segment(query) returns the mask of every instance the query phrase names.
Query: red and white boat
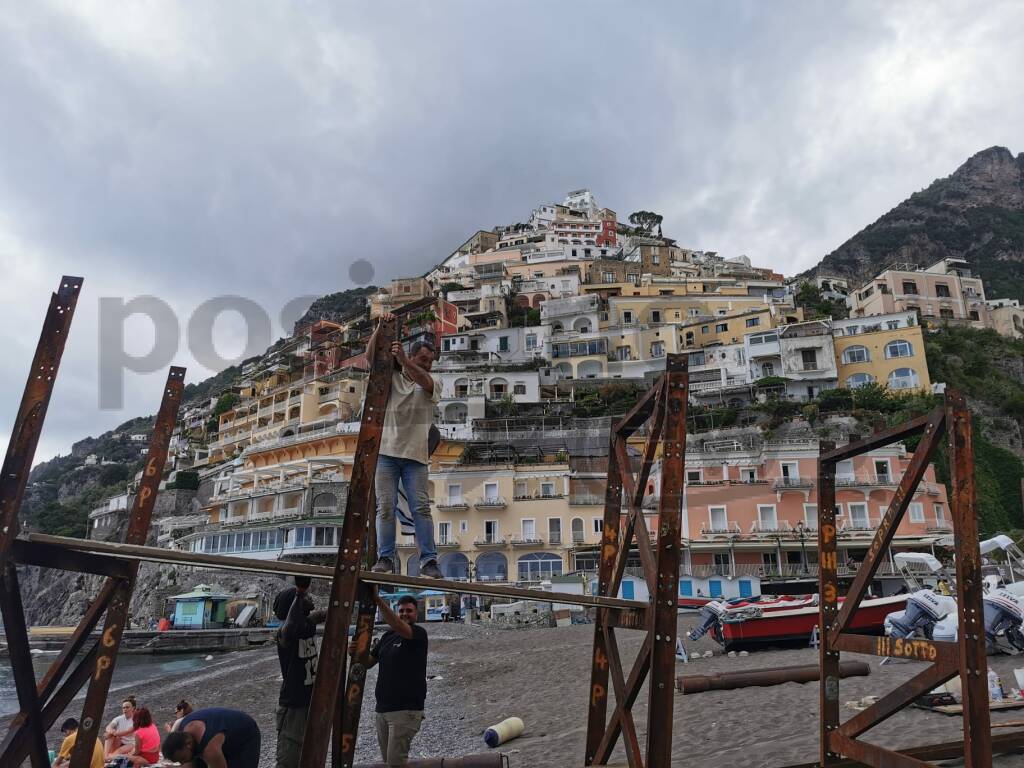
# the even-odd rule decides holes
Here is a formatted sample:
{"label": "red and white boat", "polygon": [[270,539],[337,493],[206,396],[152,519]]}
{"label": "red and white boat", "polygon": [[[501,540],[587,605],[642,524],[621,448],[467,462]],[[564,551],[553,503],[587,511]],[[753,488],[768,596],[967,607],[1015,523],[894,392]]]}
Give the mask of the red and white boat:
{"label": "red and white boat", "polygon": [[[692,641],[709,634],[728,650],[759,645],[781,644],[798,641],[808,642],[820,619],[818,595],[795,596],[762,596],[757,598],[710,602],[701,609],[701,622],[688,634]],[[849,631],[866,634],[882,634],[886,616],[893,611],[903,610],[906,606],[907,594],[865,599],[854,614]]]}

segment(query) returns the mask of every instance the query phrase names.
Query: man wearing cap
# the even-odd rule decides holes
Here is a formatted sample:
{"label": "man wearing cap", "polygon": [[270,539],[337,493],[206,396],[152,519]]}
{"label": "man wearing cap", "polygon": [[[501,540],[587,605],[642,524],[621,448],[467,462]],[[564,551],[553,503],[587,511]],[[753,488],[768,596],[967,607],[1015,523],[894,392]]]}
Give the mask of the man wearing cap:
{"label": "man wearing cap", "polygon": [[[428,489],[429,439],[435,408],[441,396],[441,380],[430,373],[437,352],[429,342],[416,341],[407,355],[400,342],[392,343],[391,352],[395,360],[389,399],[385,413],[375,478],[375,487],[378,510],[376,523],[378,559],[372,570],[379,573],[395,572],[395,513],[400,480],[409,505],[415,528],[415,536],[419,551],[419,573],[423,576],[440,579]],[[366,354],[368,361],[372,363],[381,326],[396,317],[386,311],[369,341]]]}
{"label": "man wearing cap", "polygon": [[297,768],[318,661],[316,626],[325,620],[326,611],[313,611],[314,603],[308,592],[310,577],[295,576],[295,586],[284,589],[276,596],[273,607],[275,616],[283,622],[275,635],[282,679],[276,716],[277,731],[276,768]]}

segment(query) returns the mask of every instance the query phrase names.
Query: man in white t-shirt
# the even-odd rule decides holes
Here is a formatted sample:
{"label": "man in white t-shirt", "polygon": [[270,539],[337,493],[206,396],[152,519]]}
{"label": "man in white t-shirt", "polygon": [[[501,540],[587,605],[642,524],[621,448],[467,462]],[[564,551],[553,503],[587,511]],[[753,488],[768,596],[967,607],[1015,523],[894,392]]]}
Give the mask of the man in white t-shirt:
{"label": "man in white t-shirt", "polygon": [[134,733],[135,729],[133,718],[135,711],[135,701],[133,697],[122,701],[121,706],[121,714],[115,717],[106,727],[104,737],[104,755],[107,760],[111,759],[120,748],[126,746],[134,747],[135,743]]}
{"label": "man in white t-shirt", "polygon": [[[395,511],[400,481],[407,498],[415,529],[415,536],[419,551],[419,572],[421,576],[440,578],[428,489],[429,433],[433,423],[435,406],[440,400],[441,380],[429,373],[437,352],[429,342],[416,341],[407,355],[401,343],[393,342],[391,351],[395,361],[390,394],[384,420],[375,479],[375,487],[378,509],[376,525],[379,558],[372,571],[390,573],[395,572]],[[395,318],[391,313],[384,313],[368,344],[367,359],[371,366],[381,325]]]}

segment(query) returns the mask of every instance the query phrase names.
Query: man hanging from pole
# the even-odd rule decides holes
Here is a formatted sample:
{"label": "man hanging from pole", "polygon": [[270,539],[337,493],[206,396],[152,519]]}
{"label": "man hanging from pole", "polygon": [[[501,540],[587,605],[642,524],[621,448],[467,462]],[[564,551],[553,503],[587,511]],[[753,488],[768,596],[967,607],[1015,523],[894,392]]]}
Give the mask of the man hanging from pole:
{"label": "man hanging from pole", "polygon": [[[412,514],[419,553],[419,573],[423,576],[440,579],[428,489],[429,437],[433,423],[435,406],[440,400],[441,380],[430,373],[437,352],[432,345],[424,341],[414,342],[408,355],[399,341],[394,341],[391,350],[395,363],[388,403],[385,415],[375,478],[375,488],[378,510],[376,523],[378,559],[372,570],[379,573],[395,573],[396,532],[395,523],[400,480]],[[396,319],[392,313],[384,312],[367,346],[367,359],[372,362],[381,325]]]}

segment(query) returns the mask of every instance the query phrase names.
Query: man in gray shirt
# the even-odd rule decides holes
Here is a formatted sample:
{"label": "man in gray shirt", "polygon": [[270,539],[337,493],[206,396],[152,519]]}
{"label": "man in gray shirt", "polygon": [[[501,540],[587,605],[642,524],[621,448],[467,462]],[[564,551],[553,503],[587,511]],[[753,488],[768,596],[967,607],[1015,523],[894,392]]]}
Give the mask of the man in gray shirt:
{"label": "man in gray shirt", "polygon": [[[441,380],[430,373],[436,352],[432,345],[423,341],[414,342],[408,356],[400,342],[395,341],[391,350],[396,365],[392,377],[391,390],[385,415],[375,478],[375,487],[378,509],[376,525],[379,558],[372,571],[390,573],[395,571],[395,511],[400,480],[413,518],[419,554],[420,575],[435,578],[442,578],[438,565],[428,490],[429,432],[433,422],[435,406],[440,399]],[[372,363],[381,324],[394,319],[394,315],[384,312],[367,346],[367,359]]]}

